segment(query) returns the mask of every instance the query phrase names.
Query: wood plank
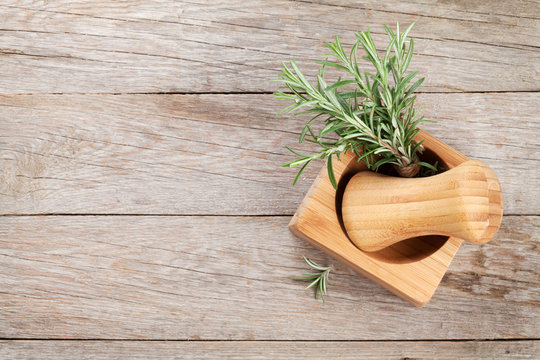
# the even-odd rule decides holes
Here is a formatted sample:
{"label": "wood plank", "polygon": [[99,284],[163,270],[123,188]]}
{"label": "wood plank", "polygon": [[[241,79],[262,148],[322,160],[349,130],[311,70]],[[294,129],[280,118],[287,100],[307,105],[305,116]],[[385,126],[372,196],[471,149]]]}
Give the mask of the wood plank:
{"label": "wood plank", "polygon": [[[330,259],[287,231],[288,217],[68,216],[2,216],[0,220],[0,257],[2,262],[0,276],[0,338],[142,339],[289,340],[474,339],[535,338],[540,332],[540,285],[538,275],[540,263],[540,216],[506,216],[494,241],[482,246],[463,244],[429,305],[421,309],[412,306],[373,283]],[[335,270],[330,277],[331,285],[325,306],[300,284],[288,279],[308,270],[302,259],[303,254],[323,264],[333,264]]]}
{"label": "wood plank", "polygon": [[524,359],[534,359],[540,351],[540,341],[462,341],[450,342],[446,341],[428,342],[417,341],[407,342],[295,342],[211,341],[184,341],[180,342],[168,341],[36,341],[15,340],[17,341],[0,341],[0,355],[4,359],[41,359],[45,358],[64,359],[117,359],[121,358],[138,359],[165,359],[178,358],[201,359],[215,358],[224,359],[315,359],[429,359],[436,358],[441,360]]}
{"label": "wood plank", "polygon": [[[432,2],[427,2],[423,0],[409,0],[405,2],[380,2],[376,0],[367,0],[362,2],[362,4],[353,4],[349,1],[345,0],[300,0],[306,2],[345,7],[362,8],[375,7],[380,11],[386,11],[397,14],[408,12],[423,18],[423,12],[429,16],[439,18],[445,23],[444,20],[450,20],[465,19],[471,21],[480,21],[482,15],[487,17],[482,18],[487,22],[491,22],[504,19],[507,23],[507,25],[519,23],[520,20],[524,20],[530,18],[533,20],[538,19],[538,4],[533,2],[526,2],[514,3],[510,2],[488,3],[480,1],[475,3],[470,2],[466,3],[458,1]],[[422,8],[422,13],[418,13],[418,8]]]}
{"label": "wood plank", "polygon": [[531,91],[540,89],[540,78],[530,75],[540,71],[538,3],[533,1],[507,2],[503,0],[491,1],[487,4],[465,1],[433,4],[415,0],[381,2],[373,0],[357,5],[348,2],[320,4],[304,1],[278,1],[250,0],[193,2],[189,1],[153,2],[142,0],[126,2],[90,1],[43,1],[7,0],[1,4],[0,55],[1,93],[160,92],[223,92],[274,91],[276,86],[267,80],[276,76],[281,61],[295,57],[302,67],[313,73],[316,60],[321,60],[326,51],[322,44],[339,34],[350,47],[354,39],[353,32],[371,27],[378,45],[382,46],[385,37],[382,24],[418,22],[411,35],[416,38],[416,56],[411,67],[427,78],[421,90],[426,92],[497,91]]}
{"label": "wood plank", "polygon": [[[111,214],[191,214],[274,215],[293,214],[323,163],[312,164],[296,187],[291,187],[296,169],[281,168],[281,164],[294,158],[283,146],[295,145],[306,118],[274,115],[283,104],[268,95],[34,95],[34,96],[0,96],[0,214],[58,213]],[[440,120],[438,124],[426,124],[426,130],[470,158],[483,160],[494,169],[502,185],[506,214],[540,214],[540,174],[536,168],[540,157],[538,105],[540,93],[509,93],[504,94],[420,94],[419,104],[427,118]],[[308,151],[313,148],[306,146],[297,149]]]}

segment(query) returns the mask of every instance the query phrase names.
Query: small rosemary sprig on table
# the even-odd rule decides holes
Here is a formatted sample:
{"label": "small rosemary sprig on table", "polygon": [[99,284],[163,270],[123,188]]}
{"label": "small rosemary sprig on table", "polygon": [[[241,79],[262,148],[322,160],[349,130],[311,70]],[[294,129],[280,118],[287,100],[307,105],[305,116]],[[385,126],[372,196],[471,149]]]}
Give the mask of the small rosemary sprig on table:
{"label": "small rosemary sprig on table", "polygon": [[325,302],[324,296],[325,296],[327,292],[328,278],[332,267],[324,267],[305,257],[304,258],[305,262],[313,269],[319,271],[316,273],[311,273],[303,274],[303,277],[293,278],[290,280],[301,281],[312,281],[306,288],[307,289],[314,287],[315,291],[315,299],[318,299],[318,295],[319,293],[324,304]]}
{"label": "small rosemary sprig on table", "polygon": [[[379,55],[369,31],[355,33],[357,39],[348,57],[337,35],[334,42],[324,45],[331,50],[327,55],[337,60],[337,62],[326,60],[319,62],[322,66],[318,72],[316,85],[311,84],[304,76],[297,66],[294,60],[290,60],[290,68],[284,63],[279,78],[273,80],[282,83],[287,92],[279,91],[274,94],[279,99],[285,99],[293,102],[278,113],[310,114],[314,116],[307,122],[300,135],[299,142],[308,141],[319,144],[322,149],[315,154],[305,155],[287,147],[292,152],[300,158],[283,165],[290,167],[301,166],[293,184],[295,184],[306,167],[312,160],[327,158],[328,172],[331,183],[337,189],[337,183],[333,172],[332,159],[335,155],[339,159],[342,153],[350,151],[366,163],[369,168],[375,171],[383,164],[393,164],[402,176],[410,177],[417,174],[421,166],[437,171],[431,164],[420,161],[418,155],[422,150],[421,142],[413,141],[419,130],[417,125],[426,120],[413,108],[416,97],[413,93],[423,82],[424,78],[411,82],[418,72],[406,73],[411,61],[414,48],[414,40],[406,38],[414,23],[401,33],[398,23],[396,33],[385,25],[385,29],[390,41],[382,59]],[[326,66],[334,67],[344,71],[353,78],[346,80],[340,80],[328,86],[324,79]],[[357,55],[359,47],[363,48],[366,54],[363,58],[371,62],[375,69],[375,73],[360,73]],[[321,116],[325,118],[323,129],[316,134],[312,127],[313,122]],[[354,91],[340,91],[343,86],[354,85]],[[329,140],[325,137],[333,132],[338,136],[338,140]]]}

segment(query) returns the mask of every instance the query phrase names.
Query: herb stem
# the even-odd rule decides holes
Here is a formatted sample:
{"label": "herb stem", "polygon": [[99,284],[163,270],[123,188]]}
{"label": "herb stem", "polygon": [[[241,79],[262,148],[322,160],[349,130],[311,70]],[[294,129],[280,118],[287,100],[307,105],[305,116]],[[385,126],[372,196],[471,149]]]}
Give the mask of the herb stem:
{"label": "herb stem", "polygon": [[[369,30],[355,34],[357,39],[348,57],[337,35],[333,42],[324,45],[331,51],[326,56],[334,58],[337,62],[326,60],[317,62],[323,66],[319,69],[314,85],[308,81],[297,66],[294,60],[284,64],[277,80],[287,92],[277,90],[275,97],[293,102],[279,112],[314,115],[304,127],[299,139],[300,144],[305,139],[320,145],[323,150],[311,155],[302,155],[292,149],[287,148],[301,158],[284,164],[289,167],[302,166],[293,184],[295,184],[304,168],[314,159],[331,158],[345,152],[352,152],[365,162],[368,168],[377,171],[381,165],[390,164],[400,167],[415,165],[423,166],[436,171],[433,166],[419,160],[418,154],[422,153],[421,143],[417,143],[413,140],[419,131],[417,125],[427,120],[414,109],[415,98],[414,91],[424,82],[423,78],[413,82],[417,72],[406,73],[412,58],[414,41],[406,38],[414,23],[401,33],[398,22],[395,32],[385,25],[385,30],[390,40],[383,57],[379,56]],[[324,79],[327,66],[343,70],[353,78],[348,80],[339,79],[329,86]],[[363,58],[368,60],[375,68],[375,74],[367,72],[361,73],[357,62],[359,49],[363,49],[366,54]],[[326,117],[321,130],[317,134],[313,129],[314,120],[322,115]],[[343,87],[356,85],[355,91],[343,91]],[[330,133],[337,134],[338,140],[327,140]],[[329,176],[333,186],[337,188],[334,176]]]}

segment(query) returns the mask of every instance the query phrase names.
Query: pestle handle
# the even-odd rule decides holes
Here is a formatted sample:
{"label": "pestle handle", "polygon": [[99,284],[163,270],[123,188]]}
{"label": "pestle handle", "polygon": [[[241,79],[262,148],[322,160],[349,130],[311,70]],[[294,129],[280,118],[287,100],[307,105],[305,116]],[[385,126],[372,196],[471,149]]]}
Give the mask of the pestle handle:
{"label": "pestle handle", "polygon": [[343,196],[342,209],[343,221],[349,237],[360,249],[367,251],[376,251],[400,241],[409,238],[427,235],[442,235],[455,237],[471,242],[480,244],[489,241],[498,229],[502,218],[502,196],[499,183],[492,170],[482,161],[471,160],[463,163],[448,171],[434,176],[422,178],[402,178],[392,177],[368,171],[359,172],[348,183]]}

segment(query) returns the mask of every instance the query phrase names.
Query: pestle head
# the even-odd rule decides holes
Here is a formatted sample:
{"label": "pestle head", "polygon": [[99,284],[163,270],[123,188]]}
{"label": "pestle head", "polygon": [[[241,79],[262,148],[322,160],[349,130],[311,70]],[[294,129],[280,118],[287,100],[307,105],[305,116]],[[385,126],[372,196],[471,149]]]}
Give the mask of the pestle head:
{"label": "pestle head", "polygon": [[503,209],[501,187],[493,171],[482,161],[471,160],[443,173],[423,178],[401,178],[388,176],[368,171],[359,172],[348,183],[343,196],[342,209],[343,221],[349,238],[363,251],[376,251],[408,238],[429,235],[440,235],[456,237],[470,242],[482,244],[491,240],[501,223]]}

